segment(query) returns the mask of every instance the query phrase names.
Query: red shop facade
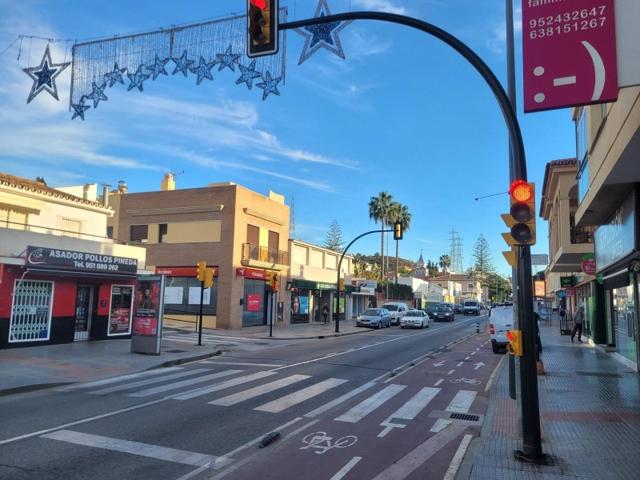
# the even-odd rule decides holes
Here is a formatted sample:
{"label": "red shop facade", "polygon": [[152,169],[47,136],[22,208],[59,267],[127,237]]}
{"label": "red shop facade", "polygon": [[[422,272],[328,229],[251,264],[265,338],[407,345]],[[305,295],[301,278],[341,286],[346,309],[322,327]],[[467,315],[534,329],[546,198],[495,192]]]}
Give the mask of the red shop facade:
{"label": "red shop facade", "polygon": [[93,253],[34,246],[28,246],[25,257],[15,264],[0,264],[0,349],[53,344],[69,343],[74,341],[131,338],[131,333],[137,271],[137,259]]}

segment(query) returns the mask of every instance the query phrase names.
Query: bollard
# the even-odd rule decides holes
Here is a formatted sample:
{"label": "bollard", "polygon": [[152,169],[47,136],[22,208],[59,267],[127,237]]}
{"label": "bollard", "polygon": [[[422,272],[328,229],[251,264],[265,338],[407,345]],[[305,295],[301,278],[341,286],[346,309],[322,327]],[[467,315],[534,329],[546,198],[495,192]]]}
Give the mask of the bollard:
{"label": "bollard", "polygon": [[476,332],[477,334],[480,333],[480,322],[476,322]]}

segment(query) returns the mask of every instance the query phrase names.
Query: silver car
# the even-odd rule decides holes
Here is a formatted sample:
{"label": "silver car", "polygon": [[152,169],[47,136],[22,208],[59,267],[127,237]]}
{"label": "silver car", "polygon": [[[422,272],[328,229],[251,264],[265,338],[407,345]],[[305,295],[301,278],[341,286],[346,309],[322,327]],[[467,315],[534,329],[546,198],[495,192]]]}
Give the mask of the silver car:
{"label": "silver car", "polygon": [[357,317],[356,326],[360,326],[378,328],[378,329],[384,327],[389,328],[391,324],[391,316],[389,311],[383,308],[369,308]]}
{"label": "silver car", "polygon": [[429,327],[430,319],[426,312],[422,310],[408,310],[400,321],[401,328],[422,328]]}

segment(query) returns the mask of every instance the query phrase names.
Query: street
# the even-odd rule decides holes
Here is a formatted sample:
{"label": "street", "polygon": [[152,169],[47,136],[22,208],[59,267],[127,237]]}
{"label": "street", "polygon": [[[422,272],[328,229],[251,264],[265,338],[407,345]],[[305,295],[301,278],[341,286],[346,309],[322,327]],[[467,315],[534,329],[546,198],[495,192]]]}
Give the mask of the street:
{"label": "street", "polygon": [[[94,479],[281,478],[336,479],[345,478],[443,478],[460,461],[471,435],[478,435],[487,403],[486,386],[501,356],[492,355],[484,317],[459,317],[452,323],[432,323],[428,330],[387,329],[337,338],[270,344],[262,349],[235,347],[214,359],[31,393],[0,398],[3,415],[0,448],[0,479],[42,478]],[[272,444],[260,449],[259,444],[271,431],[279,434]],[[475,335],[477,322],[482,333]]]}

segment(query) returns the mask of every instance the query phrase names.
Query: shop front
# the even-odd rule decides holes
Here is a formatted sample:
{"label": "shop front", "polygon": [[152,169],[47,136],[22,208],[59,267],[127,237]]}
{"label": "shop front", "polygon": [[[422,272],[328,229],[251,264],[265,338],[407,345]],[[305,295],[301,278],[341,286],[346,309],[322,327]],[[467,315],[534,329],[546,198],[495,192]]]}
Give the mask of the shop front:
{"label": "shop front", "polygon": [[236,269],[236,276],[244,279],[244,292],[242,300],[242,326],[246,327],[266,325],[271,321],[276,321],[277,297],[277,292],[274,292],[268,283],[269,275],[267,271],[242,267]]}
{"label": "shop front", "polygon": [[130,338],[131,333],[134,297],[138,263],[137,259],[85,252],[34,246],[27,246],[25,258],[15,259],[15,263],[0,264],[0,348],[9,348],[112,338]]}
{"label": "shop front", "polygon": [[608,223],[598,227],[595,233],[595,254],[599,281],[603,284],[606,321],[606,340],[609,346],[615,349],[614,357],[637,371],[639,363],[638,344],[639,317],[638,306],[638,273],[640,269],[640,259],[637,226],[638,203],[637,192],[634,191],[620,204]]}
{"label": "shop front", "polygon": [[[336,287],[335,283],[329,283],[298,279],[292,279],[287,286],[291,294],[290,311],[290,318],[291,323],[311,323],[316,322],[320,323],[324,322],[324,317],[322,311],[325,304],[330,310],[327,320],[332,320],[332,311],[335,311],[335,303],[333,300]],[[341,312],[345,312],[344,305],[344,299],[342,299]]]}

